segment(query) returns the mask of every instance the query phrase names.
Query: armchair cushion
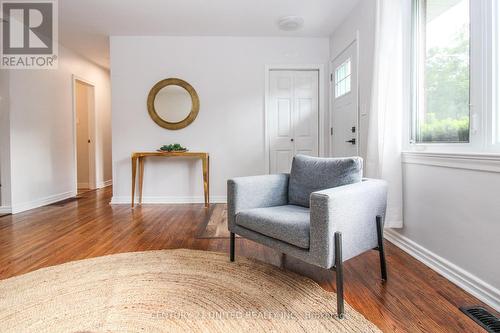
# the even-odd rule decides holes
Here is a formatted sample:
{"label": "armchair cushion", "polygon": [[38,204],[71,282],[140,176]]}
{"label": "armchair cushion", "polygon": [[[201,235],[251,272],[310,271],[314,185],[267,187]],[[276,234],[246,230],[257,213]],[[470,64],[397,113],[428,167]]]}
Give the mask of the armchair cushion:
{"label": "armchair cushion", "polygon": [[289,203],[293,205],[299,205],[305,207],[309,207],[310,203],[310,195],[314,192],[345,185],[361,182],[363,170],[363,161],[361,157],[338,158],[323,158],[311,157],[303,155],[298,155],[293,158],[288,190],[288,195]]}
{"label": "armchair cushion", "polygon": [[236,224],[247,229],[257,232],[265,236],[270,237],[304,249],[309,249],[310,238],[309,234],[310,214],[309,209],[303,207],[292,205],[279,206],[263,208],[258,208],[243,210],[236,215]]}
{"label": "armchair cushion", "polygon": [[252,176],[235,178],[228,180],[227,185],[228,217],[228,227],[231,231],[235,225],[236,215],[241,211],[255,208],[259,208],[288,205],[288,190],[289,174],[275,174],[273,175]]}

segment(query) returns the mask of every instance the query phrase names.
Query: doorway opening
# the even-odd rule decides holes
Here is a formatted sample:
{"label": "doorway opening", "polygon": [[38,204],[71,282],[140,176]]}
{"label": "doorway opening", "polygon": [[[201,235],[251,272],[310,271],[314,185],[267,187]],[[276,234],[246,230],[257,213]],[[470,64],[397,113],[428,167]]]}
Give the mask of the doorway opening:
{"label": "doorway opening", "polygon": [[74,98],[74,118],[75,122],[74,127],[75,163],[76,183],[77,193],[80,194],[87,191],[96,189],[95,152],[95,85],[89,82],[73,76]]}

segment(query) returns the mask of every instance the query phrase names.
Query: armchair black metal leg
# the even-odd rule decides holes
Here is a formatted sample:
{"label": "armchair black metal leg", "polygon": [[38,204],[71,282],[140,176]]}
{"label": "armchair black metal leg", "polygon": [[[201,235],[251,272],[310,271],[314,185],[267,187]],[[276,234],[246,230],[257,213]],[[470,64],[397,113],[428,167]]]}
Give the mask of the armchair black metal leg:
{"label": "armchair black metal leg", "polygon": [[235,234],[231,232],[230,235],[230,261],[233,262],[234,262],[235,258]]}
{"label": "armchair black metal leg", "polygon": [[382,279],[383,281],[387,281],[387,273],[385,255],[383,241],[383,228],[382,217],[380,216],[376,216],[377,232],[378,244],[378,248],[380,260],[381,273]]}
{"label": "armchair black metal leg", "polygon": [[343,283],[343,273],[342,250],[342,235],[340,232],[336,232],[334,236],[335,246],[335,263],[336,277],[337,299],[337,313],[339,318],[342,319],[344,315],[344,306]]}

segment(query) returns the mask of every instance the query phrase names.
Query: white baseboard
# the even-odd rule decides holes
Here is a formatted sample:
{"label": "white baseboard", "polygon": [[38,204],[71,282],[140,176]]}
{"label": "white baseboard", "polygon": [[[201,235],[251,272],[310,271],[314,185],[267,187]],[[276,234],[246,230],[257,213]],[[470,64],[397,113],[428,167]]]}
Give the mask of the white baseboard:
{"label": "white baseboard", "polygon": [[12,210],[10,206],[0,206],[0,214],[2,215],[7,214],[11,214]]}
{"label": "white baseboard", "polygon": [[86,189],[90,188],[90,184],[88,183],[77,183],[77,188],[80,189]]}
{"label": "white baseboard", "polygon": [[500,291],[479,278],[468,272],[444,258],[441,257],[418,244],[394,230],[389,229],[385,229],[384,234],[386,239],[404,251],[458,286],[471,294],[498,311],[500,311]]}
{"label": "white baseboard", "polygon": [[37,199],[32,201],[19,204],[12,205],[12,214],[16,214],[19,213],[36,208],[54,203],[60,201],[70,198],[74,197],[78,194],[74,191],[66,192],[54,195],[48,196],[44,198]]}
{"label": "white baseboard", "polygon": [[97,188],[104,188],[110,186],[112,186],[112,180],[105,180],[107,181],[100,182],[97,184]]}
{"label": "white baseboard", "polygon": [[[153,197],[143,197],[142,204],[183,204],[200,203],[204,203],[204,196],[165,196],[163,197],[155,196]],[[131,204],[131,196],[113,196],[111,204]],[[226,203],[226,196],[210,196],[210,203]],[[138,200],[136,197],[136,203]]]}

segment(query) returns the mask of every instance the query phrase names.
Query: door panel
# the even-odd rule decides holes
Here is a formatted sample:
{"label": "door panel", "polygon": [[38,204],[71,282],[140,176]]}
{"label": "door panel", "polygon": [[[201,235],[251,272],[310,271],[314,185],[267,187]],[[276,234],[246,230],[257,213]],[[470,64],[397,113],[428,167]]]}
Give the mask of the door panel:
{"label": "door panel", "polygon": [[299,154],[304,154],[312,156],[319,156],[319,75],[318,71],[294,71],[295,92],[294,127],[295,131],[294,140],[295,144],[294,155]]}
{"label": "door panel", "polygon": [[[359,154],[358,98],[357,65],[357,43],[354,42],[338,56],[335,59],[332,63],[333,74],[332,91],[333,104],[332,117],[332,138],[333,156],[337,157],[356,156]],[[355,140],[354,144],[349,141]]]}
{"label": "door panel", "polygon": [[296,154],[299,154],[311,156],[315,156],[314,152],[310,150],[298,150],[297,149]]}
{"label": "door panel", "polygon": [[278,136],[288,138],[292,136],[292,111],[289,99],[278,99],[278,115],[277,119],[278,125]]}
{"label": "door panel", "polygon": [[288,173],[290,172],[290,168],[291,162],[293,158],[293,154],[292,151],[288,150],[282,150],[284,151],[276,150],[275,153],[276,168],[274,173]]}
{"label": "door panel", "polygon": [[272,70],[269,77],[268,123],[270,150],[270,167],[271,173],[290,172],[291,162],[295,154],[301,153],[318,157],[319,147],[319,76],[318,71],[302,71]]}
{"label": "door panel", "polygon": [[287,72],[278,71],[276,72],[271,72],[270,83],[270,96],[273,96],[269,102],[269,113],[268,126],[270,133],[270,146],[273,147],[270,156],[270,164],[271,170],[281,170],[275,172],[287,172],[286,167],[293,154],[293,89],[292,90],[293,77]]}
{"label": "door panel", "polygon": [[312,107],[313,101],[311,98],[303,98],[298,100],[297,118],[296,135],[298,137],[309,137],[312,135],[310,118],[312,113],[313,105]]}

